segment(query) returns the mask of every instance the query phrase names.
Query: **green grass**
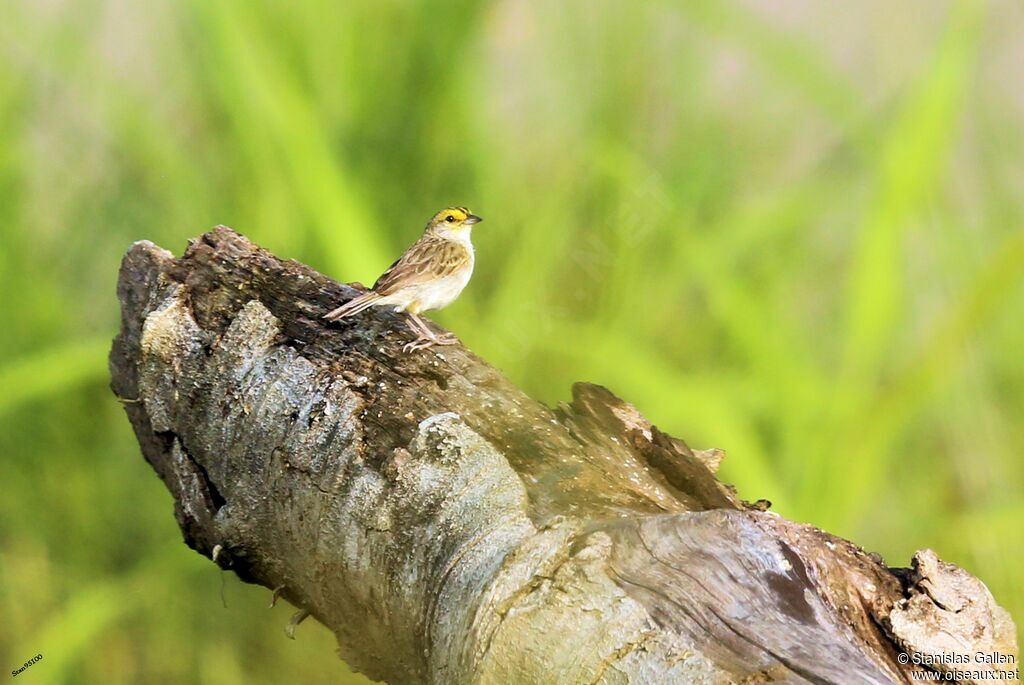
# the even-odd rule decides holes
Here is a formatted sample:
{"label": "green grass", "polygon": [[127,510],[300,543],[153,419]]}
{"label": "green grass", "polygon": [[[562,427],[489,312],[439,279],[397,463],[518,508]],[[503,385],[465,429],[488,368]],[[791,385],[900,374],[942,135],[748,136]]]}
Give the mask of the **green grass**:
{"label": "green grass", "polygon": [[119,259],[132,240],[147,238],[180,253],[188,238],[222,222],[284,256],[300,259],[342,280],[372,281],[440,206],[465,203],[487,219],[477,232],[478,274],[460,301],[435,317],[540,400],[559,402],[576,379],[604,383],[689,444],[727,449],[723,475],[748,499],[769,498],[781,513],[848,536],[900,566],[924,546],[978,574],[1018,620],[1024,620],[1024,428],[1024,240],[1019,163],[1024,146],[1011,52],[1024,30],[1024,15],[1007,5],[922,3],[928,21],[905,21],[901,13],[830,4],[793,16],[774,3],[702,2],[583,3],[385,2],[87,2],[0,5],[0,360],[0,476],[0,655],[12,669],[41,651],[45,659],[18,677],[39,683],[339,682],[332,638],[322,627],[303,623],[295,643],[282,637],[289,608],[265,609],[270,593],[240,584],[179,544],[170,498],[139,455],[123,411],[107,388],[105,352],[119,321],[114,289]]}

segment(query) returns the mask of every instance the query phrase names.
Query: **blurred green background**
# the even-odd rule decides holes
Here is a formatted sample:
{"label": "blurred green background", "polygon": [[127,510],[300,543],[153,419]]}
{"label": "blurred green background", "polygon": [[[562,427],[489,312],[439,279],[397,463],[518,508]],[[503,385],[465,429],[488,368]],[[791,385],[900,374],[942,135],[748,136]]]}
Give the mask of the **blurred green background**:
{"label": "blurred green background", "polygon": [[107,386],[106,354],[119,317],[114,291],[118,260],[131,241],[147,238],[180,254],[187,238],[226,223],[281,255],[299,259],[342,280],[373,281],[440,206],[465,203],[488,220],[476,232],[477,276],[458,302],[435,317],[540,400],[565,400],[575,379],[604,383],[668,431],[697,446],[727,449],[723,472],[746,499],[769,498],[780,513],[853,539],[899,566],[923,546],[979,575],[1018,621],[1024,621],[1024,216],[1024,7],[1017,2],[635,2],[408,2],[44,0],[0,3],[0,509],[0,672],[13,670],[39,652],[45,657],[18,678],[20,683],[350,683],[327,630],[308,621],[291,643],[281,634],[292,608],[266,609],[270,593],[224,574],[182,545],[168,493],[141,458],[126,419]]}

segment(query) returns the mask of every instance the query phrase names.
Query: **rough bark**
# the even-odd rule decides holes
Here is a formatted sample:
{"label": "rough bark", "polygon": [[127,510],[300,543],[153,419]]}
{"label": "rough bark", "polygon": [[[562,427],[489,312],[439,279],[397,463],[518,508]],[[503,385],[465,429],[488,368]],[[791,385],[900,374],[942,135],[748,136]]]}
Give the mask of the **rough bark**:
{"label": "rough bark", "polygon": [[293,261],[281,261],[229,229],[220,226],[193,242],[180,260],[149,242],[135,243],[124,258],[118,289],[124,323],[111,354],[112,385],[124,404],[144,454],[175,498],[177,519],[190,546],[247,580],[273,588],[335,632],[345,661],[375,679],[396,683],[709,683],[737,682],[909,683],[911,667],[899,664],[899,654],[1016,653],[1014,625],[981,582],[926,550],[915,555],[912,569],[890,569],[852,543],[745,503],[713,475],[722,453],[696,450],[656,429],[631,406],[597,385],[575,385],[572,403],[553,409],[534,401],[461,345],[402,354],[410,335],[400,315],[379,310],[326,326],[321,315],[358,292]]}

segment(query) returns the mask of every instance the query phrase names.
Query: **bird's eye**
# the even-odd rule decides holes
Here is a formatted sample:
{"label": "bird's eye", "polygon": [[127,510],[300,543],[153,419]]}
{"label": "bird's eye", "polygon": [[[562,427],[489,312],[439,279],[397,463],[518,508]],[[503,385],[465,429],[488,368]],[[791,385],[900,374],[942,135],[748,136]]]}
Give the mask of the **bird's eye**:
{"label": "bird's eye", "polygon": [[451,223],[452,221],[453,223],[455,219],[453,215],[448,215],[445,217],[445,221]]}

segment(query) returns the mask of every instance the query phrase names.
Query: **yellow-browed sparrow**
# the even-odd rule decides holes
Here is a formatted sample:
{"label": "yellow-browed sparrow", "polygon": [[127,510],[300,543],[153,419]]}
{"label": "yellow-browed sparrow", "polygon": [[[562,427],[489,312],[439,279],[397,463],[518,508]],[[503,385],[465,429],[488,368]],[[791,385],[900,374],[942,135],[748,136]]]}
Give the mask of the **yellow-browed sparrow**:
{"label": "yellow-browed sparrow", "polygon": [[379,277],[371,289],[325,315],[324,319],[335,320],[354,315],[372,306],[387,306],[409,315],[411,326],[419,337],[402,348],[407,352],[437,344],[441,345],[454,344],[458,340],[452,335],[440,337],[433,333],[419,316],[421,312],[445,307],[455,300],[467,284],[472,274],[474,265],[474,252],[470,237],[472,226],[483,220],[464,207],[451,207],[435,214],[428,224],[422,237]]}

